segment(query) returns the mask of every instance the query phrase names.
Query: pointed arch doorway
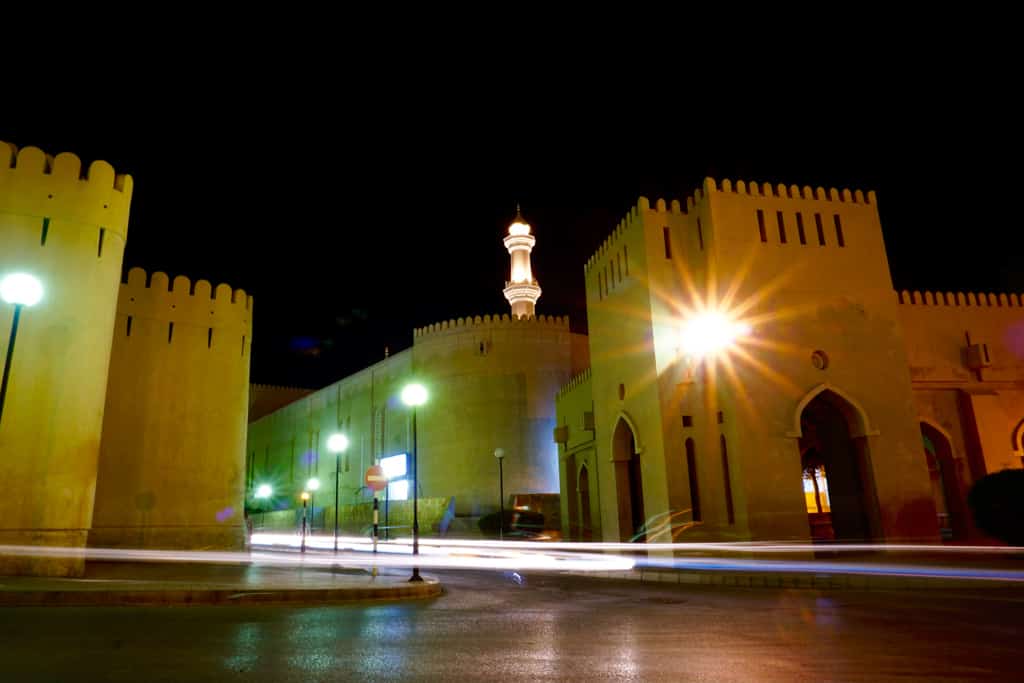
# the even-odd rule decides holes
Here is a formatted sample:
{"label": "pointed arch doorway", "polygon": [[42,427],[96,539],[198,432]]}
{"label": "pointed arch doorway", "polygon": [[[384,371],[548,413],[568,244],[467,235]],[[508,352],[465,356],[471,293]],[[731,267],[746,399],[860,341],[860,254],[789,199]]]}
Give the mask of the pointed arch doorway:
{"label": "pointed arch doorway", "polygon": [[579,540],[586,541],[593,540],[593,529],[591,513],[589,470],[585,464],[581,466],[578,477],[577,486],[579,511],[577,517],[579,521]]}
{"label": "pointed arch doorway", "polygon": [[636,435],[626,420],[620,417],[613,432],[612,447],[612,458],[614,463],[619,533],[620,540],[625,542],[637,540],[642,542],[646,540],[642,477],[640,457],[636,450]]}
{"label": "pointed arch doorway", "polygon": [[920,424],[924,454],[927,463],[933,499],[935,503],[940,534],[943,541],[960,540],[966,537],[965,519],[967,514],[963,498],[960,493],[959,478],[949,439],[939,430],[923,420]]}
{"label": "pointed arch doorway", "polygon": [[811,538],[816,542],[843,541],[869,541],[874,535],[872,529],[877,527],[877,506],[875,502],[873,476],[870,469],[867,439],[863,432],[864,419],[858,408],[839,394],[829,389],[823,389],[807,401],[799,415],[800,433],[798,444],[803,474],[803,486]]}

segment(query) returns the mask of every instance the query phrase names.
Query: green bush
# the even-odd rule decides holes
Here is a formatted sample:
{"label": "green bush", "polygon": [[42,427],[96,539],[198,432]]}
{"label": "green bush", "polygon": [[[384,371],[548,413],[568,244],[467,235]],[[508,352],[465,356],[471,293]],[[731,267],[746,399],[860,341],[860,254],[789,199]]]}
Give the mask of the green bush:
{"label": "green bush", "polygon": [[986,534],[1013,546],[1024,546],[1024,470],[1011,470],[1007,469],[987,475],[975,482],[968,495],[967,499],[976,527]]}

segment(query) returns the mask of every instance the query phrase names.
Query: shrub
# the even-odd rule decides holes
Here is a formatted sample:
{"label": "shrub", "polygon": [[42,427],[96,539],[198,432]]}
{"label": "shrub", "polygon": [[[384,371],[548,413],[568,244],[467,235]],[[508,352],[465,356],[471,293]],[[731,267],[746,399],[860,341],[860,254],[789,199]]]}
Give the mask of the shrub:
{"label": "shrub", "polygon": [[968,495],[967,499],[976,527],[986,534],[1013,546],[1024,546],[1024,470],[1011,470],[1007,469],[987,475],[975,482]]}

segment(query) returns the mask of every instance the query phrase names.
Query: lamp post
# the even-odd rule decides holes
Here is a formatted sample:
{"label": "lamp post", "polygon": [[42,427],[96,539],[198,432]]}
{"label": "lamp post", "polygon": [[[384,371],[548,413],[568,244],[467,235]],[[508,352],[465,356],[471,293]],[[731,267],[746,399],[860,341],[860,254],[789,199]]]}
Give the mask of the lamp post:
{"label": "lamp post", "polygon": [[[401,398],[404,404],[412,408],[412,421],[413,443],[412,453],[413,475],[413,556],[419,556],[418,497],[418,470],[416,408],[426,402],[428,395],[426,388],[422,385],[417,383],[412,383],[405,386],[401,393]],[[410,582],[423,582],[418,566],[414,566]]]}
{"label": "lamp post", "polygon": [[499,540],[503,540],[504,522],[504,507],[503,484],[503,460],[505,453],[502,448],[496,448],[494,454],[499,464],[499,508],[500,512],[499,525]]}
{"label": "lamp post", "polygon": [[[257,487],[255,494],[255,498],[259,500],[267,500],[272,496],[273,490],[269,484],[262,484]],[[260,506],[264,508],[261,512],[261,523],[265,523],[265,502]]]}
{"label": "lamp post", "polygon": [[314,477],[307,480],[306,486],[305,490],[310,492],[310,512],[309,531],[311,535],[314,530],[315,524],[315,491],[319,490],[320,486],[319,478]]}
{"label": "lamp post", "polygon": [[339,517],[340,461],[341,454],[348,448],[349,440],[345,434],[339,433],[335,433],[329,437],[327,442],[328,450],[335,453],[336,459],[335,479],[334,534],[334,553],[337,554],[338,550]]}
{"label": "lamp post", "polygon": [[40,301],[43,295],[43,288],[41,282],[33,276],[23,273],[14,273],[4,277],[0,282],[0,296],[6,303],[14,305],[14,312],[11,330],[0,387],[0,421],[2,421],[3,410],[8,386],[10,370],[12,363],[14,349],[22,307],[32,307]]}
{"label": "lamp post", "polygon": [[302,524],[301,531],[301,552],[304,553],[306,544],[307,516],[306,517],[307,508],[307,504],[310,498],[310,493],[307,491],[303,491],[300,496],[303,504]]}

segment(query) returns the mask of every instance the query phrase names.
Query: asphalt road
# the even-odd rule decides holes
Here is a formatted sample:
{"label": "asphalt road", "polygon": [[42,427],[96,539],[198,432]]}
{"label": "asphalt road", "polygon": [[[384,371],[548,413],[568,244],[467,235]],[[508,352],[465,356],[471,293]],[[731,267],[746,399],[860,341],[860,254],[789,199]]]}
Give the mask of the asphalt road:
{"label": "asphalt road", "polygon": [[416,680],[453,681],[561,680],[798,682],[803,681],[1024,681],[1024,592],[928,593],[737,589],[661,585],[528,574],[522,585],[503,573],[439,572],[449,591],[443,598],[417,603],[383,603],[336,607],[0,608],[0,681],[243,681]]}

